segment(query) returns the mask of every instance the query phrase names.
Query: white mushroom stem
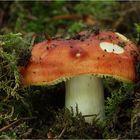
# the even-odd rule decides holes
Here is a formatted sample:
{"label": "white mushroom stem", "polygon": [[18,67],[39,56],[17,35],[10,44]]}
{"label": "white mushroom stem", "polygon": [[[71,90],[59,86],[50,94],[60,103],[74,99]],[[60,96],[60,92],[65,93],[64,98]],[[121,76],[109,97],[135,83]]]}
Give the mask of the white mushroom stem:
{"label": "white mushroom stem", "polygon": [[[75,110],[76,105],[78,105],[78,108],[82,115],[96,115],[101,119],[99,120],[103,120],[105,115],[104,110],[104,96],[103,87],[101,79],[94,76],[88,75],[84,75],[82,76],[78,76],[73,78],[66,82],[66,93],[65,106],[70,109],[72,106]],[[86,121],[90,123],[92,123],[93,117],[89,116],[91,117],[85,117]]]}

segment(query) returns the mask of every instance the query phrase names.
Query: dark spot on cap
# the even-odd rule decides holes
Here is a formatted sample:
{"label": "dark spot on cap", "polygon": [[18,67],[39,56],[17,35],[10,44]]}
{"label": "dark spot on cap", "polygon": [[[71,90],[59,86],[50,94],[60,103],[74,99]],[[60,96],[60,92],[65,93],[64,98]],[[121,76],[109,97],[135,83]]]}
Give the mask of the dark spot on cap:
{"label": "dark spot on cap", "polygon": [[105,57],[104,53],[102,56]]}
{"label": "dark spot on cap", "polygon": [[49,47],[47,45],[46,49],[49,50]]}
{"label": "dark spot on cap", "polygon": [[80,41],[84,41],[85,39],[85,37],[84,37],[80,39]]}
{"label": "dark spot on cap", "polygon": [[76,34],[74,37],[71,38],[75,40],[80,40],[81,36],[80,34]]}
{"label": "dark spot on cap", "polygon": [[126,45],[126,43],[125,42],[118,42],[118,45],[122,47],[123,49]]}
{"label": "dark spot on cap", "polygon": [[88,34],[84,34],[86,35],[81,35],[80,40],[81,41],[83,41],[89,37]]}
{"label": "dark spot on cap", "polygon": [[70,48],[72,48],[74,47],[70,45]]}
{"label": "dark spot on cap", "polygon": [[31,57],[31,50],[27,49],[21,49],[18,56],[17,63],[18,66],[26,66],[28,64]]}
{"label": "dark spot on cap", "polygon": [[129,53],[137,60],[138,60],[139,54],[134,50],[133,50]]}

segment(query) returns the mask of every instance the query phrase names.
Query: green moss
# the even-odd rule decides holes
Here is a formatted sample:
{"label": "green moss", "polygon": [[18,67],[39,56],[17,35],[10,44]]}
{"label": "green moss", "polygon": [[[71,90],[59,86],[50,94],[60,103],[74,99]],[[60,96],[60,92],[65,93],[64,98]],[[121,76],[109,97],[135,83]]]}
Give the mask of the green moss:
{"label": "green moss", "polygon": [[[56,115],[56,118],[54,123],[51,129],[51,130],[56,138],[58,137],[58,138],[60,137],[64,139],[73,139],[78,138],[76,139],[84,138],[88,139],[93,138],[91,139],[103,138],[102,135],[102,130],[103,132],[101,125],[99,125],[99,120],[95,117],[92,124],[89,124],[85,122],[85,119],[79,111],[78,106],[74,109],[76,109],[76,113],[74,115],[73,108],[71,108],[71,111],[67,109],[59,111]],[[64,131],[63,135],[61,137],[61,132]]]}

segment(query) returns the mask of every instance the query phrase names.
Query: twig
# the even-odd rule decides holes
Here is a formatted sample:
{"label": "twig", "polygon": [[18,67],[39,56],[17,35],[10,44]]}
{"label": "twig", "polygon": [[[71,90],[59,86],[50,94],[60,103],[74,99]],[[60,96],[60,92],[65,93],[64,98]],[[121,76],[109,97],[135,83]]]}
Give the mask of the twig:
{"label": "twig", "polygon": [[83,115],[83,117],[87,117],[98,116],[95,114],[91,114],[87,115]]}
{"label": "twig", "polygon": [[20,122],[21,121],[25,120],[36,119],[36,117],[30,117],[32,118],[27,117],[26,118],[22,118],[15,121],[8,125],[3,127],[3,128],[0,129],[0,133],[1,132],[5,131],[14,125]]}
{"label": "twig", "polygon": [[60,134],[57,138],[58,139],[60,139],[63,135],[66,129],[66,125],[63,130],[62,130]]}
{"label": "twig", "polygon": [[82,18],[78,15],[61,15],[59,16],[55,16],[50,19],[52,20],[76,20]]}

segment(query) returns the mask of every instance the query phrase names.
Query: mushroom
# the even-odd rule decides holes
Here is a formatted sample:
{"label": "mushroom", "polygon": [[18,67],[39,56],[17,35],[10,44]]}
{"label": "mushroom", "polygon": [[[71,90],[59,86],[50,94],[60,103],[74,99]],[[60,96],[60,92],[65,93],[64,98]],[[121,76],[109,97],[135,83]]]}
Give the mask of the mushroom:
{"label": "mushroom", "polygon": [[[120,34],[115,32],[108,31],[96,32],[88,31],[86,32],[82,32],[78,34],[74,37],[68,40],[62,39],[56,39],[49,41],[45,41],[37,44],[32,48],[31,57],[29,62],[27,66],[21,68],[22,82],[25,85],[53,85],[58,83],[62,81],[66,81],[66,94],[65,105],[67,108],[74,107],[77,103],[79,110],[84,115],[91,115],[96,114],[102,121],[105,117],[104,108],[104,95],[102,82],[101,77],[106,76],[112,77],[119,80],[127,82],[134,82],[136,79],[135,67],[135,63],[136,59],[132,52],[138,55],[138,49],[135,44],[128,39],[124,36]],[[93,117],[86,117],[86,122],[92,122]]]}

